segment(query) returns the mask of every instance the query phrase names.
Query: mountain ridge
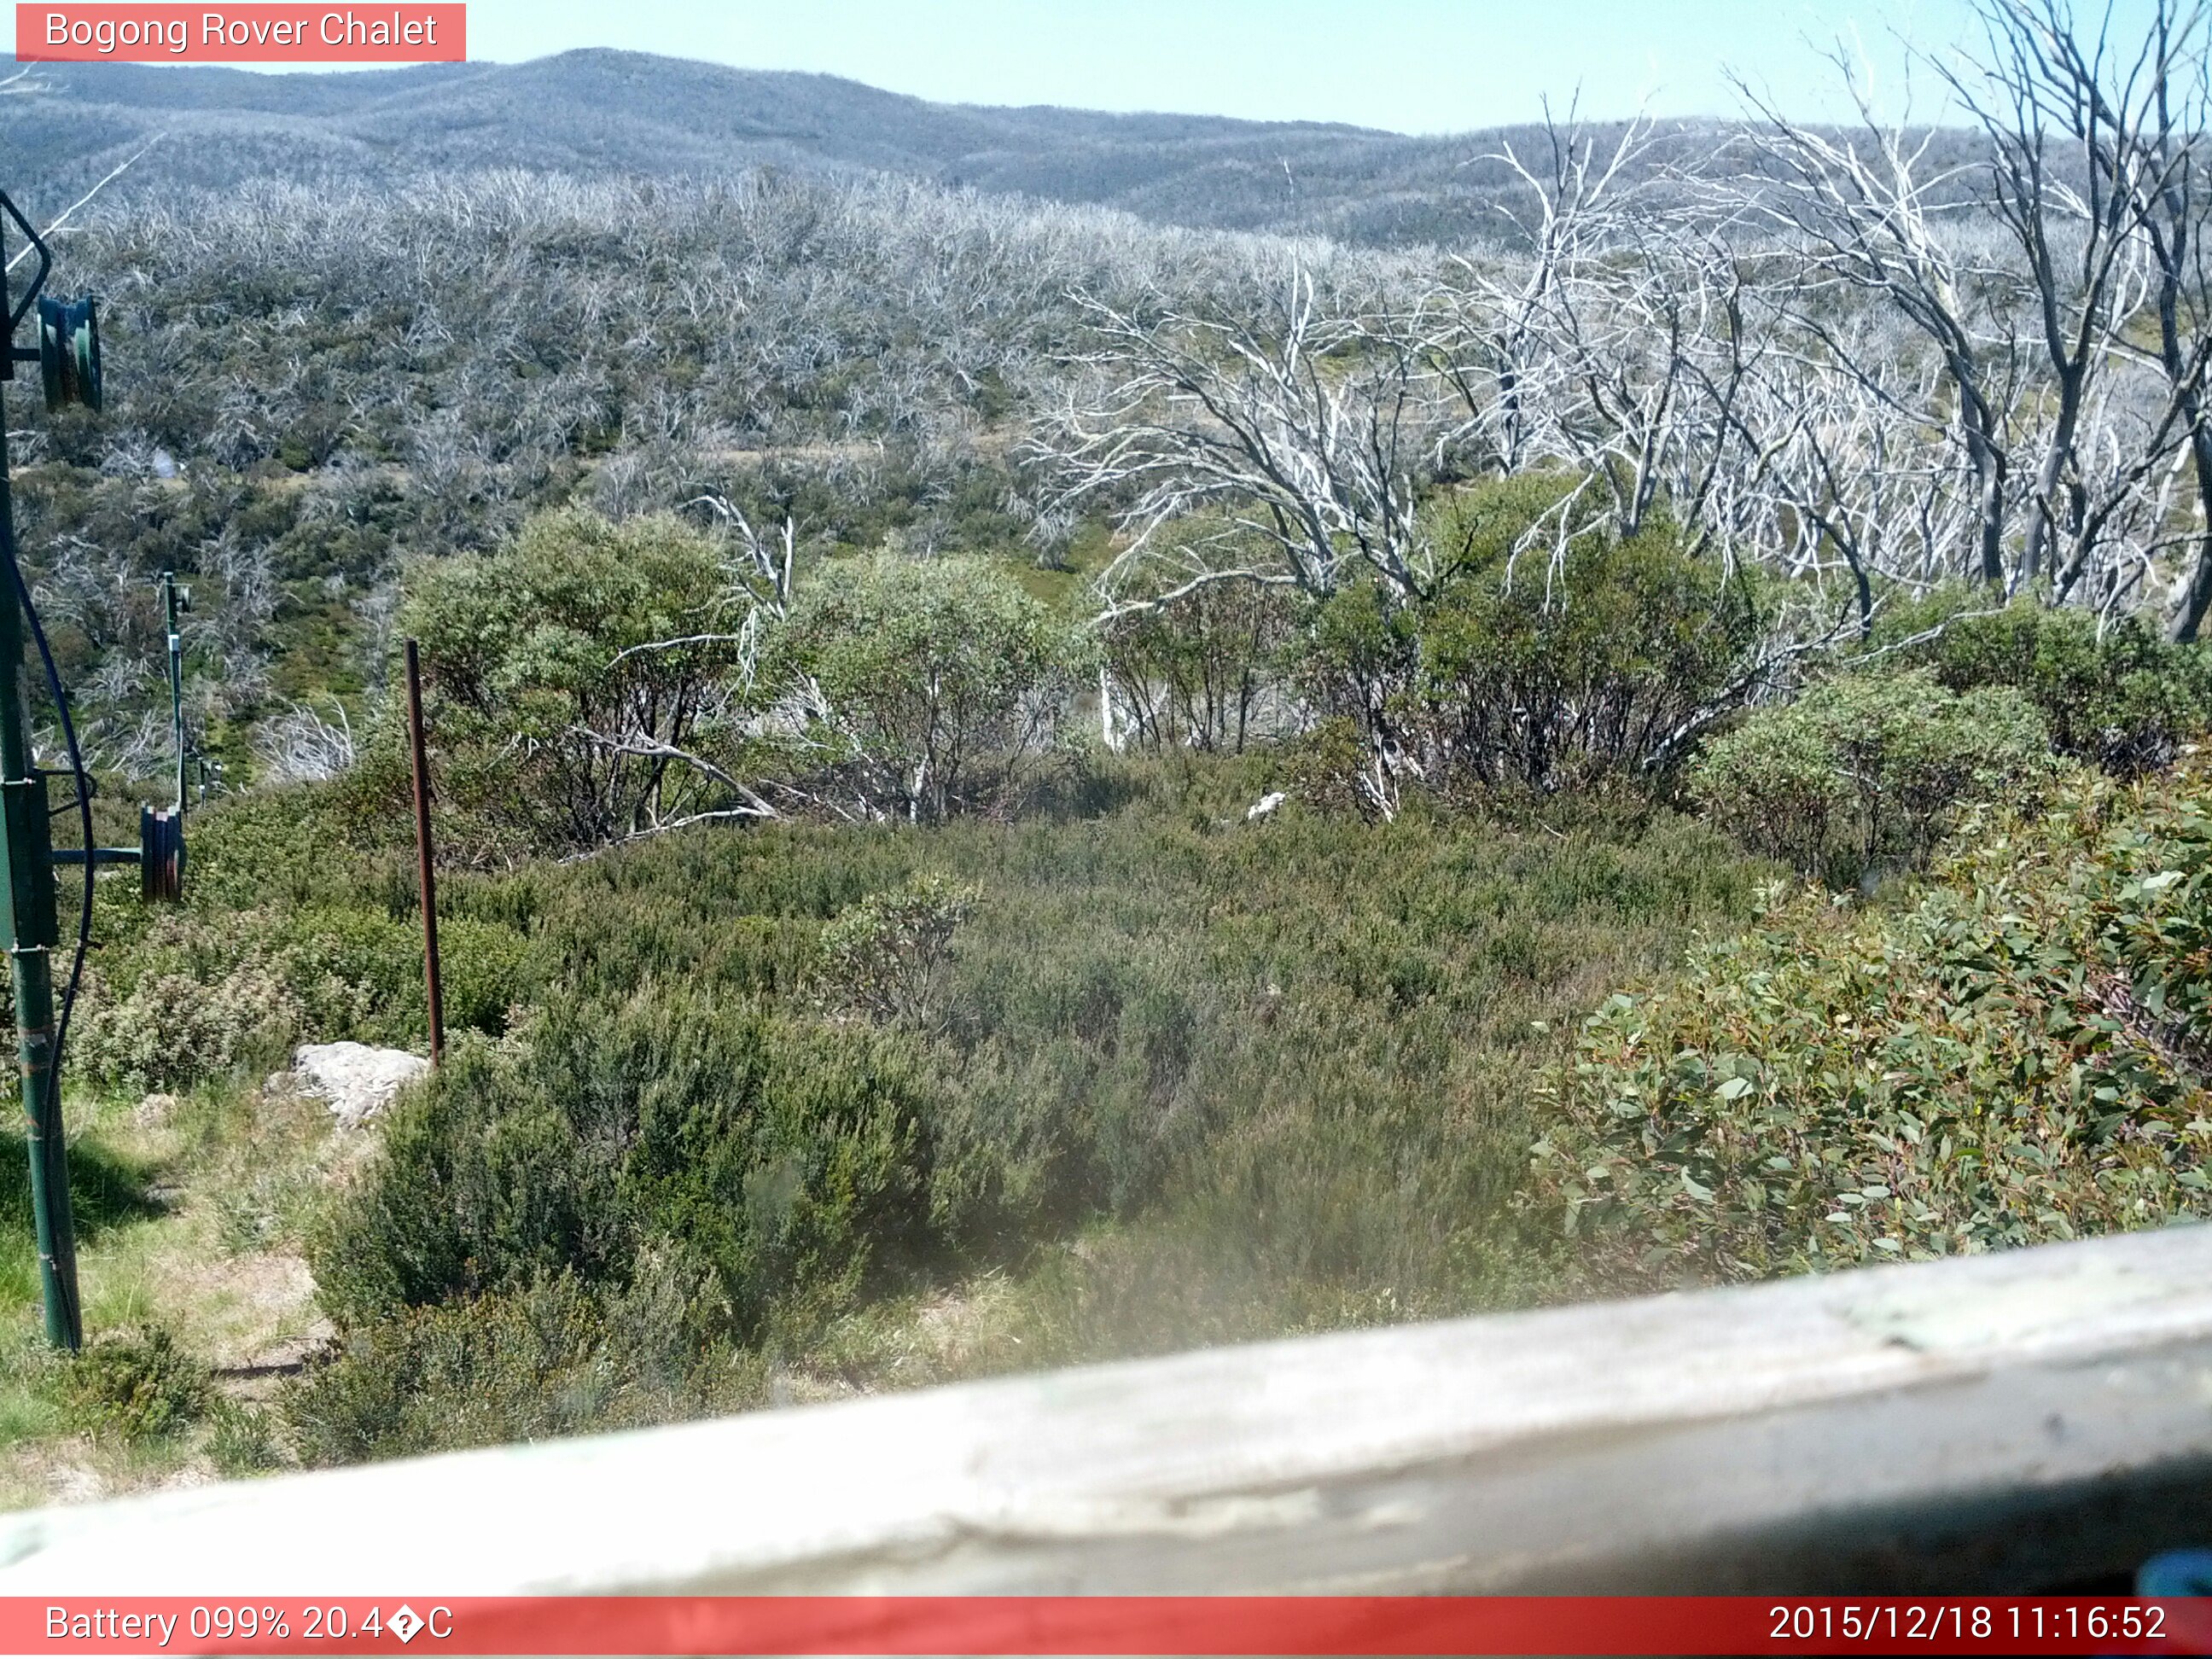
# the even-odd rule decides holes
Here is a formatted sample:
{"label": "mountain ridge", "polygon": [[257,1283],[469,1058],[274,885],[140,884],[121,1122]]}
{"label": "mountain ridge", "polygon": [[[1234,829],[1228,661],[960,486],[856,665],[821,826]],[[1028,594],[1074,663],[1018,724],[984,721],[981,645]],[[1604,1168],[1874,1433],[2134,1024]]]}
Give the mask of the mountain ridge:
{"label": "mountain ridge", "polygon": [[744,69],[595,47],[513,64],[436,64],[381,70],[269,76],[217,66],[41,65],[31,78],[40,90],[0,98],[0,144],[34,210],[56,210],[159,133],[163,139],[114,188],[118,198],[182,185],[219,189],[269,175],[314,183],[344,178],[399,180],[421,173],[499,167],[590,175],[706,176],[763,165],[887,173],[944,185],[1121,209],[1159,223],[1328,234],[1346,241],[1382,244],[1452,240],[1478,228],[1496,198],[1468,167],[1517,128],[1424,137],[1336,123],[1249,121],[1217,115],[938,103],[827,74]]}

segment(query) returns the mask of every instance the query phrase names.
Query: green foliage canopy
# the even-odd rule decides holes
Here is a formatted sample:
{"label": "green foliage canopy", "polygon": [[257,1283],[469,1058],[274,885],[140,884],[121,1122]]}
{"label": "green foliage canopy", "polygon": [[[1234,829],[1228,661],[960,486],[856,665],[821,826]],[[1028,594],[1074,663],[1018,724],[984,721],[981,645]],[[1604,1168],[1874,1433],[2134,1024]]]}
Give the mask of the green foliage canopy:
{"label": "green foliage canopy", "polygon": [[818,692],[810,732],[868,812],[935,822],[960,809],[1006,803],[1060,729],[1066,702],[1091,660],[1091,641],[987,561],[958,556],[924,561],[882,555],[821,570],[795,606],[774,660],[785,680],[809,679]]}
{"label": "green foliage canopy", "polygon": [[[2203,732],[2212,716],[2212,656],[2203,645],[2178,645],[2162,638],[2142,616],[2127,614],[2102,618],[2080,608],[2054,608],[2023,599],[1995,614],[1952,614],[1936,637],[1907,653],[1906,661],[1925,664],[1942,684],[1960,693],[1984,687],[2012,687],[2032,701],[2048,725],[2057,752],[2127,778],[2172,764],[2183,744]],[[1964,602],[1948,592],[1905,611],[1889,625],[1893,632],[1903,632]]]}
{"label": "green foliage canopy", "polygon": [[710,754],[729,758],[753,705],[743,677],[744,631],[755,596],[711,538],[666,515],[611,522],[574,509],[535,518],[501,550],[419,566],[401,620],[422,646],[443,787],[461,853],[480,857],[592,848],[726,800]]}
{"label": "green foliage canopy", "polygon": [[1431,512],[1431,534],[1449,556],[1431,596],[1391,604],[1371,585],[1348,587],[1317,607],[1298,662],[1300,680],[1322,713],[1350,720],[1376,744],[1431,781],[1553,791],[1609,774],[1663,775],[1685,757],[1698,732],[1756,690],[1770,617],[1751,577],[1686,550],[1673,526],[1654,520],[1635,536],[1617,539],[1571,520],[1556,537],[1548,520],[1566,511],[1567,487],[1555,477],[1525,477],[1471,488],[1442,498]]}
{"label": "green foliage canopy", "polygon": [[2212,1096],[2205,1088],[2212,1024],[2212,777],[2203,769],[2130,789],[2089,774],[2069,781],[2047,815],[1978,820],[1920,901],[1902,911],[1839,908],[1816,892],[1782,904],[1749,933],[1702,946],[1677,984],[1608,1000],[1582,1029],[1577,1062],[1557,1093],[1555,1124],[1536,1146],[1534,1202],[1563,1212],[1596,1280],[1663,1285],[1684,1277],[1742,1278],[2001,1248],[2203,1216],[2212,1188]]}
{"label": "green foliage canopy", "polygon": [[1818,682],[1796,702],[1762,708],[1708,744],[1691,771],[1691,792],[1710,818],[1761,852],[1840,884],[1889,865],[1922,865],[1964,809],[1975,803],[2030,804],[2052,771],[2048,731],[2033,702],[2021,692],[2001,685],[1954,694],[1925,670],[1839,677]]}

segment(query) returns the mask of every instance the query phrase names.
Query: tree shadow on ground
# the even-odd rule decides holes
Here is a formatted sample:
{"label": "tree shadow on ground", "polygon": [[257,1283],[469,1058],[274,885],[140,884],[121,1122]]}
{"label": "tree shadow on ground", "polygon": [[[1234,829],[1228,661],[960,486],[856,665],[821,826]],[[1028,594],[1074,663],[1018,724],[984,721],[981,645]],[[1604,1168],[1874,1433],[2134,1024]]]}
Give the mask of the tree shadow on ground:
{"label": "tree shadow on ground", "polygon": [[[81,1243],[112,1227],[161,1214],[165,1207],[155,1194],[149,1166],[121,1157],[95,1142],[80,1139],[69,1151],[70,1198],[76,1232]],[[32,1238],[33,1224],[27,1141],[20,1130],[0,1131],[0,1238]]]}

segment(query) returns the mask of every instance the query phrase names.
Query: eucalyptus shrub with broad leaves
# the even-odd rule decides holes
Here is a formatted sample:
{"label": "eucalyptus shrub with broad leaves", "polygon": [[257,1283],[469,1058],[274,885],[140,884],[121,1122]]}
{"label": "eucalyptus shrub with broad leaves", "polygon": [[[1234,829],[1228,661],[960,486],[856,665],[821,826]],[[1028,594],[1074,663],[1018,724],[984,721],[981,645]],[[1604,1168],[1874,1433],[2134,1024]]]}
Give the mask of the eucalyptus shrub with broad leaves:
{"label": "eucalyptus shrub with broad leaves", "polygon": [[[1575,511],[1574,485],[1558,476],[1530,474],[1441,495],[1426,512],[1427,534],[1444,553],[1437,579],[1418,597],[1395,597],[1375,581],[1352,582],[1311,607],[1291,656],[1294,679],[1306,702],[1326,720],[1346,720],[1391,778],[1418,779],[1431,787],[1477,787],[1555,792],[1615,778],[1668,780],[1702,733],[1769,683],[1782,635],[1776,592],[1748,570],[1691,551],[1678,527],[1655,514],[1633,536],[1613,536]],[[1391,790],[1379,773],[1366,803],[1389,811]]]}
{"label": "eucalyptus shrub with broad leaves", "polygon": [[752,729],[767,696],[747,672],[761,597],[722,544],[667,514],[611,523],[586,511],[566,510],[535,518],[502,550],[424,566],[414,574],[402,623],[421,642],[443,814],[441,845],[471,862],[502,862],[528,853],[584,851],[700,817],[766,811],[737,776],[762,743]]}
{"label": "eucalyptus shrub with broad leaves", "polygon": [[881,553],[866,560],[823,568],[801,592],[772,656],[774,671],[786,685],[806,688],[806,744],[826,774],[817,793],[852,816],[937,822],[957,811],[1007,805],[1035,764],[1054,748],[1072,696],[1096,659],[1091,641],[988,562],[967,556],[921,560]]}
{"label": "eucalyptus shrub with broad leaves", "polygon": [[1987,687],[1955,694],[1919,669],[1900,674],[1863,674],[1823,680],[1795,702],[1761,709],[1707,745],[1691,772],[1690,790],[1707,817],[1758,851],[1790,862],[1804,872],[1841,884],[1891,865],[1919,866],[1970,805],[2032,805],[2052,773],[2048,728],[2025,694],[2008,687]]}
{"label": "eucalyptus shrub with broad leaves", "polygon": [[[2002,612],[1951,616],[1933,639],[1915,648],[1907,659],[1925,661],[1941,684],[1960,692],[1983,686],[2013,686],[2031,699],[2048,724],[2057,752],[2127,778],[2171,765],[2183,744],[2203,732],[2212,705],[2212,656],[2203,646],[2161,640],[2142,615],[2098,616],[2085,611],[2017,600]],[[1908,628],[1930,611],[1972,602],[1954,592],[1905,609],[1897,625]]]}
{"label": "eucalyptus shrub with broad leaves", "polygon": [[1782,901],[1748,933],[1703,945],[1677,982],[1645,996],[1615,995],[1583,1024],[1574,1063],[1550,1091],[1554,1122],[1535,1149],[1530,1205],[1559,1213],[1593,1279],[1626,1284],[1738,1279],[1983,1250],[2166,1223],[2212,1213],[2212,769],[2195,764],[2152,787],[2075,775],[2045,817],[1976,819],[1922,899],[1905,911],[1861,911],[1812,892]]}

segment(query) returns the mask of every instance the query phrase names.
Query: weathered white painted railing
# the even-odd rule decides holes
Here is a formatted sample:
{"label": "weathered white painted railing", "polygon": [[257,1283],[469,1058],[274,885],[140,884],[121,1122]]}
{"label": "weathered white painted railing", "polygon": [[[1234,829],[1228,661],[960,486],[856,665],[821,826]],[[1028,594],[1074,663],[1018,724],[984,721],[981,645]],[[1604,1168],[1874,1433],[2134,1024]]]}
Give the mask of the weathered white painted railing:
{"label": "weathered white painted railing", "polygon": [[503,1594],[542,1591],[1143,1592],[1565,1589],[1773,1590],[2045,1588],[2126,1570],[2158,1547],[2212,1540],[2212,1228],[2187,1228],[1988,1257],[1700,1293],[1267,1344],[778,1412],[654,1431],[178,1492],[0,1518],[0,1593]]}

